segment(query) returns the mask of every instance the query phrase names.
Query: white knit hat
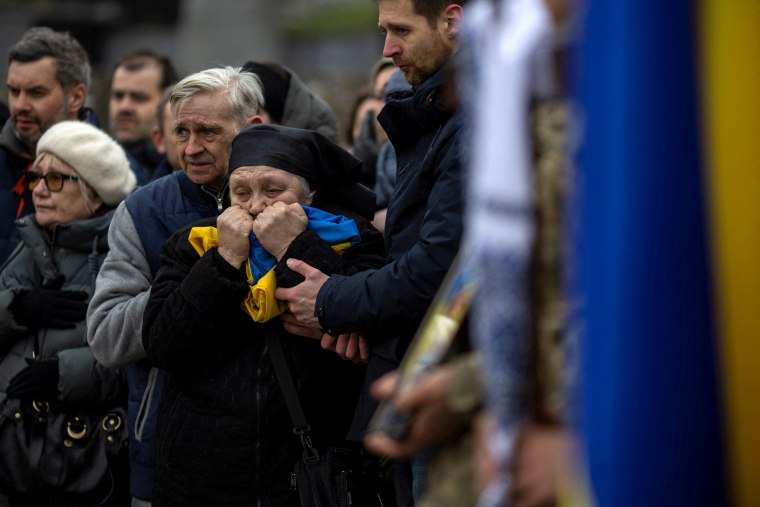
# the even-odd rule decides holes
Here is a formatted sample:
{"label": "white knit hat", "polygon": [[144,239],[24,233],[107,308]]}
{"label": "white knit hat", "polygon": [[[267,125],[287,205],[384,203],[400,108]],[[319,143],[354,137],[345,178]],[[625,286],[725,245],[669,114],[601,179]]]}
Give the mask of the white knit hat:
{"label": "white knit hat", "polygon": [[130,168],[126,154],[119,144],[107,134],[88,123],[77,121],[63,121],[52,126],[42,135],[37,144],[37,156],[44,152],[54,155],[73,168],[81,178],[93,188],[104,203],[112,207],[118,204],[133,191],[136,185],[136,176]]}

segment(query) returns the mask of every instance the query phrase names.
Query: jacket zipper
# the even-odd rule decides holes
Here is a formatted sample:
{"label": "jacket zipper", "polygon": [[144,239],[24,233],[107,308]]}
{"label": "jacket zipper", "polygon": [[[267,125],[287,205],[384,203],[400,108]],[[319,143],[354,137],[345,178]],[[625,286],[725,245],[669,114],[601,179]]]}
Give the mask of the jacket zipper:
{"label": "jacket zipper", "polygon": [[228,185],[226,181],[223,187],[218,193],[209,188],[204,185],[201,186],[201,190],[214,198],[215,202],[216,201],[218,213],[222,212],[224,208],[224,196],[227,190]]}

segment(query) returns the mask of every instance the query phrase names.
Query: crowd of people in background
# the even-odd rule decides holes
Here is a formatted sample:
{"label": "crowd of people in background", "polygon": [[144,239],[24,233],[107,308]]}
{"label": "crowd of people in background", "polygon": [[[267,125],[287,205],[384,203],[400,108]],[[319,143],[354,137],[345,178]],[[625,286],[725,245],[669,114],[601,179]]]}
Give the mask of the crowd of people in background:
{"label": "crowd of people in background", "polygon": [[[87,104],[91,73],[87,54],[72,36],[43,27],[31,28],[8,51],[8,115],[0,132],[0,505],[265,506],[307,505],[293,484],[293,466],[304,449],[290,422],[293,416],[273,365],[271,339],[281,345],[316,446],[350,446],[380,469],[392,495],[385,506],[542,506],[556,503],[560,468],[572,444],[563,409],[563,347],[567,330],[561,252],[569,122],[559,54],[547,40],[566,14],[555,1],[525,0],[516,12],[497,1],[378,0],[378,24],[385,37],[382,58],[367,64],[367,86],[357,91],[350,116],[341,126],[331,107],[290,68],[272,61],[249,61],[241,67],[221,66],[179,76],[168,58],[147,48],[130,52],[113,64],[106,130]],[[444,361],[411,387],[397,389],[397,372],[456,258],[475,256],[481,288]],[[392,436],[370,426],[380,401],[394,404],[406,421],[406,432]],[[509,61],[496,48],[510,23],[522,26],[518,57]],[[341,227],[338,239],[324,233],[326,225]],[[534,78],[538,64],[548,70]]]}

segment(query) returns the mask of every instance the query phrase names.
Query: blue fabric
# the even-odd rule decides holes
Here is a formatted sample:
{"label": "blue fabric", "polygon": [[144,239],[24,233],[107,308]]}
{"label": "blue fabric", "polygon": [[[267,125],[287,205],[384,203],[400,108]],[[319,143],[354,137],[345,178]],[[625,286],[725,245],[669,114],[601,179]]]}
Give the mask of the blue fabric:
{"label": "blue fabric", "polygon": [[142,438],[138,441],[134,432],[136,427],[138,414],[144,392],[149,384],[150,367],[143,363],[136,363],[125,366],[128,389],[127,418],[130,441],[129,445],[130,465],[130,492],[133,497],[148,500],[152,498],[153,490],[153,483],[154,443],[157,436],[157,417],[166,378],[166,374],[162,370],[157,371],[151,402],[144,416],[148,418],[143,431]]}
{"label": "blue fabric", "polygon": [[215,216],[220,212],[213,197],[191,181],[183,171],[176,171],[139,189],[126,199],[126,204],[140,237],[154,278],[160,265],[160,256],[163,244],[168,237],[182,227],[200,219]]}
{"label": "blue fabric", "polygon": [[265,249],[253,232],[251,232],[249,236],[250,253],[249,262],[254,284],[259,280],[275,265],[276,261],[275,257],[265,250]]}
{"label": "blue fabric", "polygon": [[[340,215],[335,215],[319,209],[306,206],[302,206],[308,218],[308,229],[317,233],[319,237],[332,246],[338,244],[348,242],[353,246],[360,242],[360,235],[355,221]],[[276,264],[276,259],[266,251],[254,233],[249,235],[250,247],[250,254],[249,263],[253,277],[254,283],[267,273]]]}
{"label": "blue fabric", "polygon": [[594,497],[600,507],[697,505],[704,506],[727,505],[718,393],[709,261],[706,233],[694,44],[696,3],[642,0],[634,2],[589,2],[578,79],[586,136],[580,152],[578,182],[583,182],[578,205],[580,228],[574,246],[577,264],[576,299],[583,302],[581,381],[579,415]]}

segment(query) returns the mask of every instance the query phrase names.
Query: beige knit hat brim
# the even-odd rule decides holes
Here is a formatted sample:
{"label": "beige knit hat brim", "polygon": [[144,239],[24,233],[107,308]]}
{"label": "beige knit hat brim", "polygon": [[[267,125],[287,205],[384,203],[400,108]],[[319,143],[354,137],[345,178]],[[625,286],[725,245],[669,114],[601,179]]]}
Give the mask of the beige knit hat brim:
{"label": "beige knit hat brim", "polygon": [[51,126],[39,140],[37,146],[37,156],[44,152],[54,155],[73,168],[81,178],[93,188],[106,205],[115,207],[135,189],[137,183],[136,176],[130,168],[126,154],[119,144],[104,132],[88,123],[76,121],[64,121]]}

